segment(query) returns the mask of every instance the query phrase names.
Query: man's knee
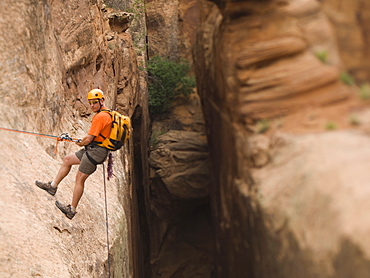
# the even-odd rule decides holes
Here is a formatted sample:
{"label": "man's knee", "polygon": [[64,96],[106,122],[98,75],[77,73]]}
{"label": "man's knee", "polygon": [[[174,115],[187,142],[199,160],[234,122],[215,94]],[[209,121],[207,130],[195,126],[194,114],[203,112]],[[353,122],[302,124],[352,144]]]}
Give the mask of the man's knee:
{"label": "man's knee", "polygon": [[86,180],[90,175],[88,174],[86,174],[82,172],[79,169],[76,175],[76,182],[81,184],[85,184],[84,183]]}
{"label": "man's knee", "polygon": [[69,166],[75,165],[80,163],[80,162],[76,155],[75,154],[72,154],[65,156],[63,162],[64,165]]}

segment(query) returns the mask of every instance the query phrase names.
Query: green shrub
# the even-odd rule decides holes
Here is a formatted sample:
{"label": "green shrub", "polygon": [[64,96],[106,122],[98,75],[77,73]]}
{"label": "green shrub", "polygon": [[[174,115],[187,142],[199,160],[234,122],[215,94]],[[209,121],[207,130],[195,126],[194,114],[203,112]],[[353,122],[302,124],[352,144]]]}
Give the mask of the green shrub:
{"label": "green shrub", "polygon": [[361,85],[359,91],[359,95],[360,99],[365,100],[369,100],[370,98],[370,87],[368,83],[366,83]]}
{"label": "green shrub", "polygon": [[138,16],[142,16],[145,12],[145,1],[143,0],[133,0],[135,1],[130,1],[130,7],[128,8],[126,8],[126,12],[132,13],[134,16],[134,17]]}
{"label": "green shrub", "polygon": [[172,61],[166,58],[158,56],[155,56],[148,61],[148,71],[149,111],[152,116],[166,112],[174,98],[179,95],[183,95],[186,96],[190,94],[195,86],[195,78],[189,75],[190,69],[190,65],[185,61]]}
{"label": "green shrub", "polygon": [[321,61],[324,63],[327,63],[328,57],[328,53],[325,49],[324,51],[319,51],[315,52],[315,56]]}
{"label": "green shrub", "polygon": [[359,119],[357,115],[353,114],[351,114],[349,120],[351,125],[357,126],[361,124],[361,121]]}
{"label": "green shrub", "polygon": [[340,75],[340,80],[345,84],[350,86],[354,86],[355,85],[355,81],[353,77],[348,73],[346,72],[342,72]]}
{"label": "green shrub", "polygon": [[117,10],[124,11],[133,15],[133,17],[141,17],[145,12],[145,0],[133,0],[129,1],[115,0],[105,0],[104,3],[105,3],[107,7]]}
{"label": "green shrub", "polygon": [[152,130],[152,131],[149,141],[149,146],[152,148],[156,148],[158,144],[158,137],[162,135],[167,132],[164,130]]}
{"label": "green shrub", "polygon": [[333,130],[337,129],[337,124],[334,122],[329,121],[329,122],[326,123],[326,129],[329,130]]}
{"label": "green shrub", "polygon": [[265,133],[270,127],[270,123],[267,119],[264,119],[260,120],[257,124],[257,130],[256,128],[257,133]]}

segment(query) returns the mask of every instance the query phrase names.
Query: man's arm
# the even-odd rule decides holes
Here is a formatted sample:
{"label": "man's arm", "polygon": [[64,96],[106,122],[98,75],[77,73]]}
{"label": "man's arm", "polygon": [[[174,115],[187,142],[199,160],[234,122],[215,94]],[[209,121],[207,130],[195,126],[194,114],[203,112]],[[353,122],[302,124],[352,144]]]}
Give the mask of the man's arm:
{"label": "man's arm", "polygon": [[91,135],[88,135],[83,138],[82,139],[80,142],[76,142],[77,145],[83,147],[81,146],[85,146],[91,143],[93,140],[95,136]]}

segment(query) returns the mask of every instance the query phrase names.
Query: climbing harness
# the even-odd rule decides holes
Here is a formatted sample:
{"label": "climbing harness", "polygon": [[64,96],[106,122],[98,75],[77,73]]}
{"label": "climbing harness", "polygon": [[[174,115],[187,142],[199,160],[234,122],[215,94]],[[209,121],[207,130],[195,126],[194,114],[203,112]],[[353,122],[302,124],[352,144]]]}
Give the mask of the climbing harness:
{"label": "climbing harness", "polygon": [[58,142],[61,141],[76,142],[80,142],[81,140],[82,139],[73,138],[68,135],[68,133],[62,133],[62,134],[58,136],[45,134],[33,132],[25,131],[14,129],[0,127],[0,130],[15,132],[32,135],[38,136],[47,138],[56,139],[56,145],[54,153],[56,153],[57,152]]}
{"label": "climbing harness", "polygon": [[108,278],[110,278],[110,260],[109,251],[110,253],[109,244],[109,229],[108,218],[107,201],[106,185],[105,170],[105,166],[103,162],[103,170],[104,188],[105,206],[106,222],[106,226],[107,244],[107,252],[108,258],[107,256],[108,270]]}

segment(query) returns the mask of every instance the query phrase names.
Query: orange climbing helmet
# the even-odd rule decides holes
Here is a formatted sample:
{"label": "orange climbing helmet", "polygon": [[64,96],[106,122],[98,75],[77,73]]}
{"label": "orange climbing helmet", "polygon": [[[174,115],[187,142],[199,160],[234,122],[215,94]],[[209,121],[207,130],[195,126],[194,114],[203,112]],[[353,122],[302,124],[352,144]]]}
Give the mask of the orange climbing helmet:
{"label": "orange climbing helmet", "polygon": [[103,91],[99,89],[93,89],[88,93],[87,98],[88,100],[95,99],[103,99],[105,98],[104,95]]}

